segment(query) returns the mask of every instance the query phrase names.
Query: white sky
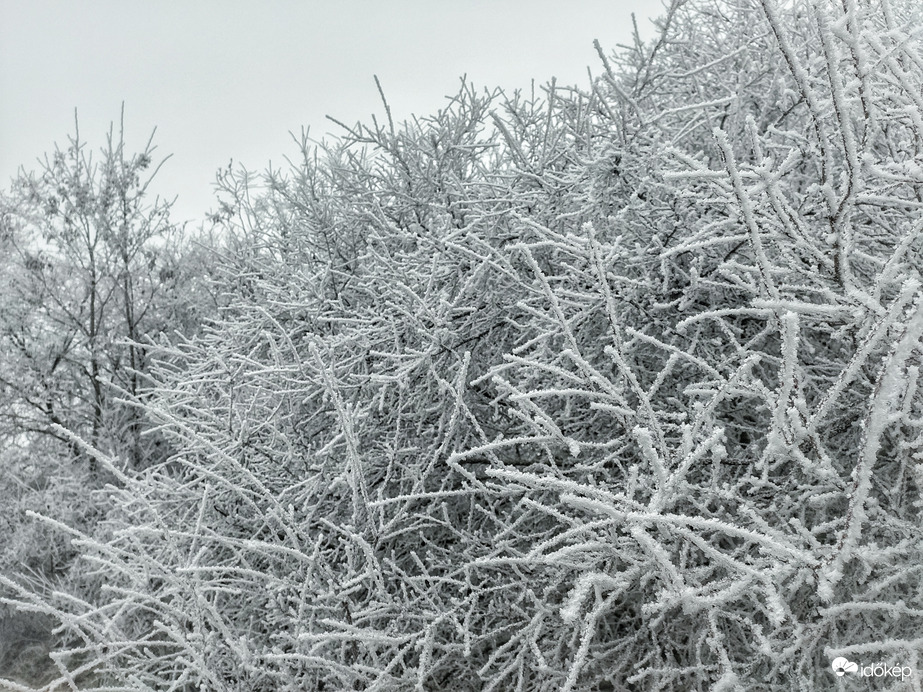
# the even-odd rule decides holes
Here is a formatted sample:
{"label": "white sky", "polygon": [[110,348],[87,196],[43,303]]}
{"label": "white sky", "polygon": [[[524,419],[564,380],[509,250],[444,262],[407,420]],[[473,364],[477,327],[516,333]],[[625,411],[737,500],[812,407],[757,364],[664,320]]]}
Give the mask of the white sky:
{"label": "white sky", "polygon": [[76,106],[82,139],[98,150],[124,102],[127,145],[132,152],[142,147],[156,125],[157,156],[173,155],[155,180],[155,192],[168,197],[178,196],[172,218],[198,222],[214,204],[213,185],[216,171],[232,160],[258,172],[298,154],[290,134],[308,126],[314,140],[337,130],[326,114],[350,124],[384,114],[372,75],[379,75],[395,119],[433,113],[457,90],[462,73],[477,87],[529,88],[533,77],[539,85],[556,76],[559,83],[587,85],[587,65],[597,75],[601,69],[591,41],[597,37],[607,52],[631,39],[631,12],[636,13],[642,34],[650,35],[650,17],[661,14],[660,0],[346,0],[200,0],[181,2],[177,0],[0,0],[0,187],[6,190],[20,165],[36,170],[36,160],[72,134]]}

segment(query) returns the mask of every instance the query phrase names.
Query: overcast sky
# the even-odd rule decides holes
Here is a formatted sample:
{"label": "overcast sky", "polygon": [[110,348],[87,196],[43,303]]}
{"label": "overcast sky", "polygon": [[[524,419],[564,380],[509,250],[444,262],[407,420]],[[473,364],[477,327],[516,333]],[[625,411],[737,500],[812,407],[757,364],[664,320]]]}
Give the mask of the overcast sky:
{"label": "overcast sky", "polygon": [[308,126],[315,140],[338,128],[324,118],[328,114],[348,124],[384,113],[372,76],[378,74],[396,119],[433,113],[457,90],[462,73],[477,87],[529,88],[530,81],[587,85],[587,65],[597,75],[601,70],[591,42],[597,37],[608,52],[631,39],[631,12],[636,13],[641,31],[649,35],[650,19],[663,9],[657,0],[405,0],[254,1],[0,0],[0,183],[5,190],[21,164],[34,170],[36,159],[72,134],[76,107],[83,139],[99,149],[124,100],[127,145],[134,151],[143,146],[155,125],[159,156],[173,154],[156,179],[156,192],[177,199],[173,219],[199,222],[213,205],[214,173],[231,160],[259,172],[298,154],[290,134]]}

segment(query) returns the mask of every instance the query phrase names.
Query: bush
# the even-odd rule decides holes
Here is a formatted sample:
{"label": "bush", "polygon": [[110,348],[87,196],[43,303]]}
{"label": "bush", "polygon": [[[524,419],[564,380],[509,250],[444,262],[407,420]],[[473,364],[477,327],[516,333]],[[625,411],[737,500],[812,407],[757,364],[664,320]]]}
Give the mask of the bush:
{"label": "bush", "polygon": [[658,41],[603,57],[603,73],[586,91],[549,84],[541,97],[478,92],[465,84],[448,108],[429,119],[350,128],[340,140],[310,149],[286,177],[274,172],[252,206],[246,176],[227,178],[227,225],[240,242],[227,267],[228,306],[206,334],[163,347],[147,414],[178,451],[167,464],[119,480],[102,534],[77,538],[98,595],[79,604],[62,595],[42,602],[73,640],[69,652],[130,689],[493,690],[830,689],[834,656],[916,665],[921,598],[919,341],[922,331],[918,165],[921,48],[907,5],[703,2],[673,2]]}

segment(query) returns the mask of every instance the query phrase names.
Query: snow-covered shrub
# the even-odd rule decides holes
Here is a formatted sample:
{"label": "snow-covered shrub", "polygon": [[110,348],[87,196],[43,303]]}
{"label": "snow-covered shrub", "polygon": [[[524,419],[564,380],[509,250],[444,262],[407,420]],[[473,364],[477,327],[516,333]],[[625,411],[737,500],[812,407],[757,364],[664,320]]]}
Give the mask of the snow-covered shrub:
{"label": "snow-covered shrub", "polygon": [[257,196],[245,177],[228,177],[227,225],[240,241],[227,266],[227,309],[203,336],[164,344],[147,413],[178,452],[164,466],[120,479],[103,532],[77,538],[98,597],[90,603],[60,595],[31,605],[59,619],[74,645],[59,654],[133,689],[505,690],[830,689],[835,656],[917,667],[921,594],[919,353],[923,322],[919,268],[923,53],[910,4],[692,1],[670,7],[658,41],[602,58],[602,75],[585,90],[549,84],[540,96],[480,94],[465,85],[446,110],[429,119],[349,128],[341,140],[310,150],[289,174],[267,174]]}
{"label": "snow-covered shrub", "polygon": [[[101,150],[92,153],[76,127],[66,146],[55,148],[34,172],[23,169],[0,195],[0,503],[0,576],[29,584],[38,591],[73,590],[67,579],[75,553],[67,535],[34,514],[89,532],[106,510],[95,492],[113,478],[99,472],[92,455],[85,454],[72,436],[79,436],[97,448],[119,455],[119,467],[151,465],[169,456],[161,437],[150,433],[138,404],[148,368],[147,340],[175,329],[191,334],[197,322],[209,312],[209,299],[202,291],[210,265],[205,247],[193,247],[193,237],[180,238],[180,228],[169,220],[170,203],[150,196],[147,186],[160,168],[151,139],[143,150],[133,154],[125,146],[122,127],[111,129]],[[0,674],[14,670],[5,653],[31,647],[29,631],[16,624],[21,614],[29,624],[51,622],[28,613],[13,615],[1,609],[0,625],[3,635]],[[12,595],[0,585],[0,598]]]}

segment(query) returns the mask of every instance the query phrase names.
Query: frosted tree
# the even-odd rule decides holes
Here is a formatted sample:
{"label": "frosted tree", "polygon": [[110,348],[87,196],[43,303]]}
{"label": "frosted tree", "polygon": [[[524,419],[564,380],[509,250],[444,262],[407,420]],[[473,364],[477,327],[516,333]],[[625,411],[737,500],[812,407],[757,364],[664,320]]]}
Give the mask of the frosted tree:
{"label": "frosted tree", "polygon": [[107,144],[96,161],[77,130],[66,148],[57,148],[38,173],[21,172],[3,203],[5,292],[2,304],[2,357],[0,373],[3,434],[41,436],[72,444],[61,429],[80,436],[97,448],[118,452],[135,466],[149,455],[140,434],[143,424],[136,408],[115,403],[117,399],[138,399],[149,360],[141,341],[173,328],[191,326],[188,316],[182,314],[190,301],[181,295],[177,230],[169,220],[169,203],[149,199],[147,188],[156,171],[152,142],[135,156],[126,152],[121,125],[118,133],[110,132]]}
{"label": "frosted tree", "polygon": [[[829,661],[836,655],[916,662],[919,597],[918,466],[919,234],[916,210],[919,181],[909,173],[921,136],[915,117],[920,46],[906,6],[779,7],[768,1],[737,9],[707,5],[674,7],[657,46],[621,54],[622,72],[608,65],[597,90],[620,105],[623,139],[654,153],[645,161],[653,170],[615,214],[556,227],[523,220],[533,237],[519,246],[534,269],[534,313],[544,321],[529,345],[489,372],[534,423],[532,438],[552,468],[526,474],[501,467],[491,471],[502,488],[516,482],[538,503],[530,547],[491,560],[490,565],[540,565],[549,583],[572,581],[559,615],[572,628],[573,656],[559,683],[566,689],[582,688],[593,678],[646,688],[705,686],[717,689],[829,685]],[[524,635],[513,653],[529,648],[548,659],[563,643]],[[618,180],[633,147],[603,157],[605,177]],[[588,170],[589,200],[599,195],[596,166]],[[506,448],[501,440],[476,450],[480,455]],[[549,531],[537,518],[555,518]]]}
{"label": "frosted tree", "polygon": [[921,42],[910,3],[672,2],[655,41],[600,55],[600,75],[585,89],[549,83],[537,93],[480,93],[467,86],[436,116],[398,124],[387,117],[313,149],[290,172],[225,177],[227,231],[238,240],[226,268],[224,315],[200,336],[164,344],[146,414],[177,450],[168,463],[140,474],[123,474],[116,457],[86,449],[119,479],[105,532],[73,535],[87,559],[86,579],[101,581],[93,599],[37,598],[20,586],[15,602],[59,619],[68,644],[55,654],[64,678],[90,671],[127,689],[601,690],[831,689],[834,657],[917,666],[920,614],[920,338],[923,333],[920,268]]}
{"label": "frosted tree", "polygon": [[[0,573],[48,585],[64,578],[74,552],[60,533],[28,517],[28,511],[39,511],[87,531],[107,510],[92,493],[111,480],[75,440],[79,437],[99,450],[117,454],[120,468],[157,463],[168,455],[162,438],[152,433],[138,405],[144,397],[151,339],[177,328],[192,334],[198,320],[208,316],[209,297],[200,295],[208,265],[201,251],[194,265],[191,238],[182,242],[169,218],[169,203],[151,197],[147,186],[158,169],[151,140],[140,153],[129,154],[120,130],[111,130],[102,151],[92,153],[76,128],[68,143],[43,159],[39,172],[20,171],[10,190],[0,197],[0,274],[3,284],[0,305],[0,494],[4,508],[0,541]],[[0,638],[0,668],[11,666],[4,656],[16,633],[6,630]]]}

